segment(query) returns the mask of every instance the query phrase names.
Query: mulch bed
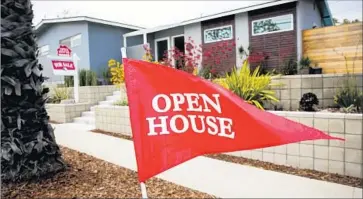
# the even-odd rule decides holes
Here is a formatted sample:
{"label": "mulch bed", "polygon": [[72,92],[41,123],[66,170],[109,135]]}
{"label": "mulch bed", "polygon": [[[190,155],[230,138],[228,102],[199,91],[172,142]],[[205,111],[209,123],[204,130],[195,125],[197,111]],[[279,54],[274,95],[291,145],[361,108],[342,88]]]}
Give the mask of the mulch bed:
{"label": "mulch bed", "polygon": [[[338,174],[334,174],[323,172],[307,169],[301,169],[288,166],[278,165],[272,163],[249,159],[241,157],[237,157],[223,154],[213,154],[204,156],[207,157],[220,160],[238,164],[251,166],[268,170],[284,173],[313,179],[326,181],[354,187],[362,188],[363,184],[363,179],[359,178],[342,175]],[[130,140],[132,140],[132,137],[126,135],[98,130],[94,130],[91,132],[99,133],[120,138]]]}
{"label": "mulch bed", "polygon": [[95,130],[91,130],[91,132],[102,134],[108,135],[111,136],[120,138],[132,141],[133,140],[131,136],[126,135],[117,133],[109,132],[96,129]]}
{"label": "mulch bed", "polygon": [[[141,194],[136,172],[104,161],[82,153],[63,147],[61,147],[63,157],[69,165],[69,169],[54,176],[37,182],[13,183],[2,183],[1,198],[141,198]],[[151,178],[146,184],[149,198],[216,198],[210,195],[189,189],[157,178]]]}
{"label": "mulch bed", "polygon": [[52,124],[62,124],[62,123],[51,120],[49,120],[49,123]]}

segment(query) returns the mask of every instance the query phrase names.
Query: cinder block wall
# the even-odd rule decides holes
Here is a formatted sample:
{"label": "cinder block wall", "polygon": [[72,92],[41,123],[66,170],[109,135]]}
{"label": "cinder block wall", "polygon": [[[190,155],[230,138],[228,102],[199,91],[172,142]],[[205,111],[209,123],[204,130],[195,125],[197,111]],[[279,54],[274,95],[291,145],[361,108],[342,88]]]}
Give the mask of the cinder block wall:
{"label": "cinder block wall", "polygon": [[[108,85],[106,86],[85,86],[79,87],[79,102],[82,103],[89,103],[93,105],[97,104],[100,101],[105,101],[107,96],[112,96],[114,91],[120,91],[121,89],[122,88],[118,88],[114,85]],[[74,88],[72,87],[67,88],[69,89],[70,98],[74,98]],[[49,96],[51,96],[53,92],[52,88],[54,86],[50,86],[50,91],[48,95]]]}
{"label": "cinder block wall", "polygon": [[129,116],[129,107],[127,106],[108,106],[106,107],[96,107],[95,111],[96,119],[95,118],[96,125],[96,129],[109,132],[118,133],[126,135],[132,136],[131,127]]}
{"label": "cinder block wall", "polygon": [[[105,101],[106,96],[112,96],[114,91],[118,91],[121,89],[119,88],[118,88],[114,85],[108,85],[106,86],[87,86],[79,87],[79,99],[81,103],[89,103],[93,105],[98,103],[100,101]],[[72,98],[73,98],[74,95],[73,86],[70,90]]]}
{"label": "cinder block wall", "polygon": [[297,143],[255,150],[243,151],[239,151],[225,154],[241,157],[274,163],[274,164],[290,166],[298,168],[309,169],[326,172],[362,178],[362,115],[358,114],[323,113],[291,112],[280,112],[270,111],[275,114],[289,119],[321,130],[330,134],[331,135],[346,139],[345,141],[327,140],[308,141]]}
{"label": "cinder block wall", "polygon": [[90,109],[91,104],[87,103],[79,103],[75,104],[46,104],[46,109],[51,121],[62,123],[66,123],[73,122],[73,119],[81,116],[82,112],[86,111]]}
{"label": "cinder block wall", "polygon": [[[272,83],[282,83],[284,86],[275,86],[271,88],[276,91],[276,96],[280,101],[279,103],[283,106],[284,110],[289,110],[294,111],[298,110],[299,106],[299,102],[303,94],[310,92],[315,93],[319,100],[319,107],[325,108],[334,105],[334,96],[339,88],[343,85],[343,81],[345,80],[345,76],[341,74],[326,74],[322,75],[299,75],[283,76],[273,79]],[[363,90],[362,83],[362,74],[355,74],[354,77],[357,84],[359,90]],[[268,109],[272,107],[267,106]]]}
{"label": "cinder block wall", "polygon": [[[345,141],[325,140],[308,141],[261,149],[245,151],[239,151],[225,154],[268,162],[280,165],[284,165],[299,168],[308,169],[356,177],[362,177],[362,114],[320,113],[277,111],[271,111],[272,113],[323,131],[335,136],[346,139]],[[126,106],[112,106],[108,107],[96,107],[96,128],[100,130],[128,135],[132,135],[129,117],[129,108]]]}

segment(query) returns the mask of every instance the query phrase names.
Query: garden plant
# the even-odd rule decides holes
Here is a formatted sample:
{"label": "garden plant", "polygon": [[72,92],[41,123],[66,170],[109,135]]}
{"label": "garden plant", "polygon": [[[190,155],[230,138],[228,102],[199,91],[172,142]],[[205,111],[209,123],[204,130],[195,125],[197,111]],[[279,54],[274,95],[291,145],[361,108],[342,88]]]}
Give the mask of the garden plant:
{"label": "garden plant", "polygon": [[42,74],[43,67],[38,63],[37,56],[38,47],[37,46],[32,24],[33,16],[32,3],[28,0],[17,1],[11,0],[1,0],[1,13],[2,17],[1,28],[1,178],[2,182],[11,181],[18,181],[34,179],[53,174],[66,169],[66,165],[62,158],[60,149],[55,140],[53,129],[49,123],[49,118],[45,106],[47,95],[49,89],[42,86],[45,79]]}
{"label": "garden plant", "polygon": [[259,66],[252,72],[248,65],[247,59],[240,70],[233,69],[232,73],[224,78],[214,80],[214,82],[218,84],[231,91],[246,101],[246,102],[255,106],[258,108],[263,109],[264,102],[268,101],[271,102],[279,102],[275,95],[275,91],[269,89],[272,86],[276,86],[281,84],[275,84],[271,82],[273,76],[269,73],[265,74],[259,74]]}

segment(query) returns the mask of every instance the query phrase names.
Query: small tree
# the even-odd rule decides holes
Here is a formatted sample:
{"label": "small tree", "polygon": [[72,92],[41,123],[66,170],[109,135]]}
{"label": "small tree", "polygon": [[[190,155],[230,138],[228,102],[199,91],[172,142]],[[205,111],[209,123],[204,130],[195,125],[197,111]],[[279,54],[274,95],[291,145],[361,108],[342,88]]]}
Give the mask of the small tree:
{"label": "small tree", "polygon": [[9,181],[27,180],[55,173],[65,169],[66,166],[62,159],[60,150],[55,140],[54,131],[49,122],[49,117],[45,108],[45,104],[49,88],[43,88],[42,85],[45,79],[42,74],[43,67],[38,63],[37,56],[37,47],[32,25],[33,15],[31,0],[2,0],[1,3],[1,69],[1,179],[4,181]]}
{"label": "small tree", "polygon": [[114,59],[110,59],[108,62],[108,67],[110,68],[111,78],[110,80],[114,85],[121,86],[122,83],[124,83],[124,68],[123,64],[122,64]]}

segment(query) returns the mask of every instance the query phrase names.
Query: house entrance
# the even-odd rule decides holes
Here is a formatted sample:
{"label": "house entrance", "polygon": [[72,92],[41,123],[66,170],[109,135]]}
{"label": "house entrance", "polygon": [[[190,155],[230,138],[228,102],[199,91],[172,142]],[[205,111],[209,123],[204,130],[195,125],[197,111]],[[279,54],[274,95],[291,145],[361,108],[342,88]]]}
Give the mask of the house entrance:
{"label": "house entrance", "polygon": [[166,55],[167,57],[166,53],[168,52],[169,48],[169,38],[163,38],[155,40],[155,60],[159,62],[163,61],[164,58],[167,58]]}
{"label": "house entrance", "polygon": [[[177,49],[184,54],[185,54],[185,50],[184,35],[180,35],[172,37],[173,46]],[[173,60],[174,63],[173,63],[176,68],[179,69],[184,65],[184,63],[178,63],[182,61],[183,62],[183,60]]]}

